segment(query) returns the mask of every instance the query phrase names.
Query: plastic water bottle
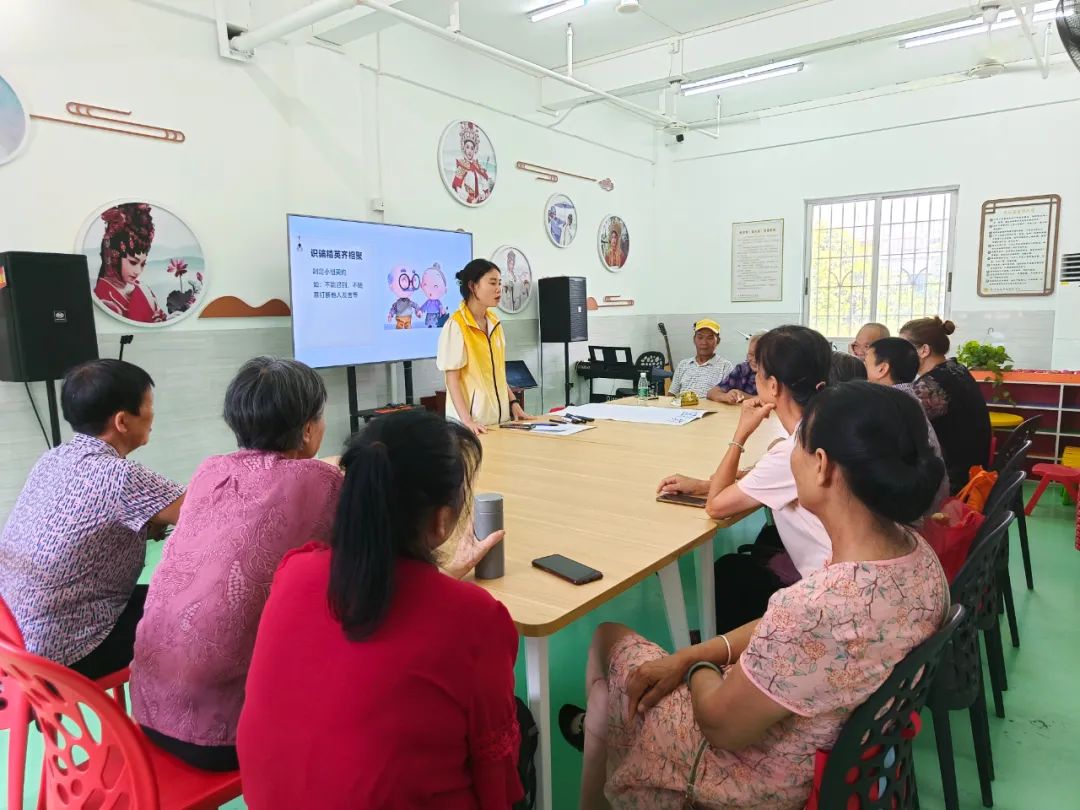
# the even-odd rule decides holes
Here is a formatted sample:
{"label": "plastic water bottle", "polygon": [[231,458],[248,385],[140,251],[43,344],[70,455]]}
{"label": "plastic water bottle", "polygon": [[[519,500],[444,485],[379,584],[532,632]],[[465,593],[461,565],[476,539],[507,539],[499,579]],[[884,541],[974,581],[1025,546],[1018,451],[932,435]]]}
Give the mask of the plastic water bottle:
{"label": "plastic water bottle", "polygon": [[650,392],[648,380],[645,372],[641,372],[637,384],[637,397],[641,400],[647,400]]}

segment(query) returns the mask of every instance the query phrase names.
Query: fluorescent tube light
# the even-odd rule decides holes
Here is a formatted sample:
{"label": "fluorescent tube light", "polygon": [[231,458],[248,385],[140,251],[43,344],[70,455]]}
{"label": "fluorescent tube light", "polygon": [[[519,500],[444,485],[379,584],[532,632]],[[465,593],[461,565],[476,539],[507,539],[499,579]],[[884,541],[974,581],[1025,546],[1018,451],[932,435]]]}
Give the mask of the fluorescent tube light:
{"label": "fluorescent tube light", "polygon": [[[900,48],[910,48],[933,44],[980,34],[1017,27],[1020,23],[1015,10],[1003,10],[994,24],[986,24],[981,15],[958,22],[919,31],[902,36],[899,41]],[[1057,0],[1047,0],[1035,4],[1033,20],[1035,24],[1051,21],[1056,17]],[[1074,3],[1066,3],[1066,10],[1070,9]]]}
{"label": "fluorescent tube light", "polygon": [[570,11],[585,6],[588,0],[562,0],[561,2],[557,2],[540,8],[528,13],[531,21],[535,23],[562,13]]}
{"label": "fluorescent tube light", "polygon": [[706,93],[759,81],[797,73],[803,70],[805,63],[797,59],[769,64],[729,74],[709,78],[684,84],[681,91],[683,96],[690,96]]}

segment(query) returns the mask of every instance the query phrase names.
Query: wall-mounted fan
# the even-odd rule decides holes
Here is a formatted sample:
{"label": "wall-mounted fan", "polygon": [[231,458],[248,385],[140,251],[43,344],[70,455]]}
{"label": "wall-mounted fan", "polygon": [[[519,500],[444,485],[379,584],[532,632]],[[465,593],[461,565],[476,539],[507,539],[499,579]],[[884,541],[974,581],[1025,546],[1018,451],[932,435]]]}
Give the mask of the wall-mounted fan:
{"label": "wall-mounted fan", "polygon": [[1059,0],[1056,18],[1059,35],[1066,52],[1076,67],[1080,71],[1080,2],[1063,0]]}

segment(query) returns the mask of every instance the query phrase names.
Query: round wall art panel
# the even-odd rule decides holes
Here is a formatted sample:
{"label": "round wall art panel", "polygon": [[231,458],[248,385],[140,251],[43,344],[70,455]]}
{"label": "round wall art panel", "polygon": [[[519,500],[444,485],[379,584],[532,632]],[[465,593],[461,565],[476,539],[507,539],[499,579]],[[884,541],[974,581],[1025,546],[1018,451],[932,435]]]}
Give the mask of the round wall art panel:
{"label": "round wall art panel", "polygon": [[470,207],[480,206],[490,199],[495,187],[498,168],[494,148],[486,133],[473,121],[460,120],[451,123],[444,131],[440,141],[438,156],[440,174],[447,190],[461,203]]}
{"label": "round wall art panel", "polygon": [[0,165],[13,160],[25,146],[29,135],[29,116],[25,107],[14,89],[4,78],[0,75]]}
{"label": "round wall art panel", "polygon": [[76,249],[87,257],[94,301],[103,311],[126,323],[143,326],[164,326],[172,324],[194,313],[205,300],[208,275],[203,250],[196,236],[183,220],[166,208],[149,202],[125,200],[104,206],[93,214],[84,225],[77,240]]}
{"label": "round wall art panel", "polygon": [[507,313],[514,314],[522,312],[528,305],[533,291],[533,276],[529,260],[519,248],[503,245],[494,252],[490,260],[500,268],[502,289],[498,308]]}
{"label": "round wall art panel", "polygon": [[598,233],[598,248],[601,259],[605,267],[612,272],[618,272],[623,268],[628,258],[630,249],[630,239],[627,225],[623,219],[614,215],[603,218]]}
{"label": "round wall art panel", "polygon": [[577,232],[579,220],[575,205],[568,196],[561,194],[555,194],[548,200],[545,212],[545,228],[550,240],[558,247],[568,247],[573,241]]}

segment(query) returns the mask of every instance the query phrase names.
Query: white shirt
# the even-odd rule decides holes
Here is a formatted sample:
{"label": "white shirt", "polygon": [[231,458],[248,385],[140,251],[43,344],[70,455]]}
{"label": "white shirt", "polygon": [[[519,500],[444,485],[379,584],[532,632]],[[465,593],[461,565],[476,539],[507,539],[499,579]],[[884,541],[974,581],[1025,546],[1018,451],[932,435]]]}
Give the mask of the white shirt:
{"label": "white shirt", "polygon": [[777,530],[784,546],[801,576],[805,577],[822,568],[832,555],[831,541],[821,521],[814,515],[799,504],[795,482],[790,463],[796,439],[794,435],[786,435],[774,444],[746,476],[736,482],[740,490],[772,510]]}
{"label": "white shirt", "polygon": [[728,375],[733,367],[732,363],[719,355],[715,355],[703,364],[699,364],[695,358],[688,358],[681,361],[675,369],[669,393],[673,395],[688,391],[693,391],[701,398],[705,398],[710,390],[717,385]]}

